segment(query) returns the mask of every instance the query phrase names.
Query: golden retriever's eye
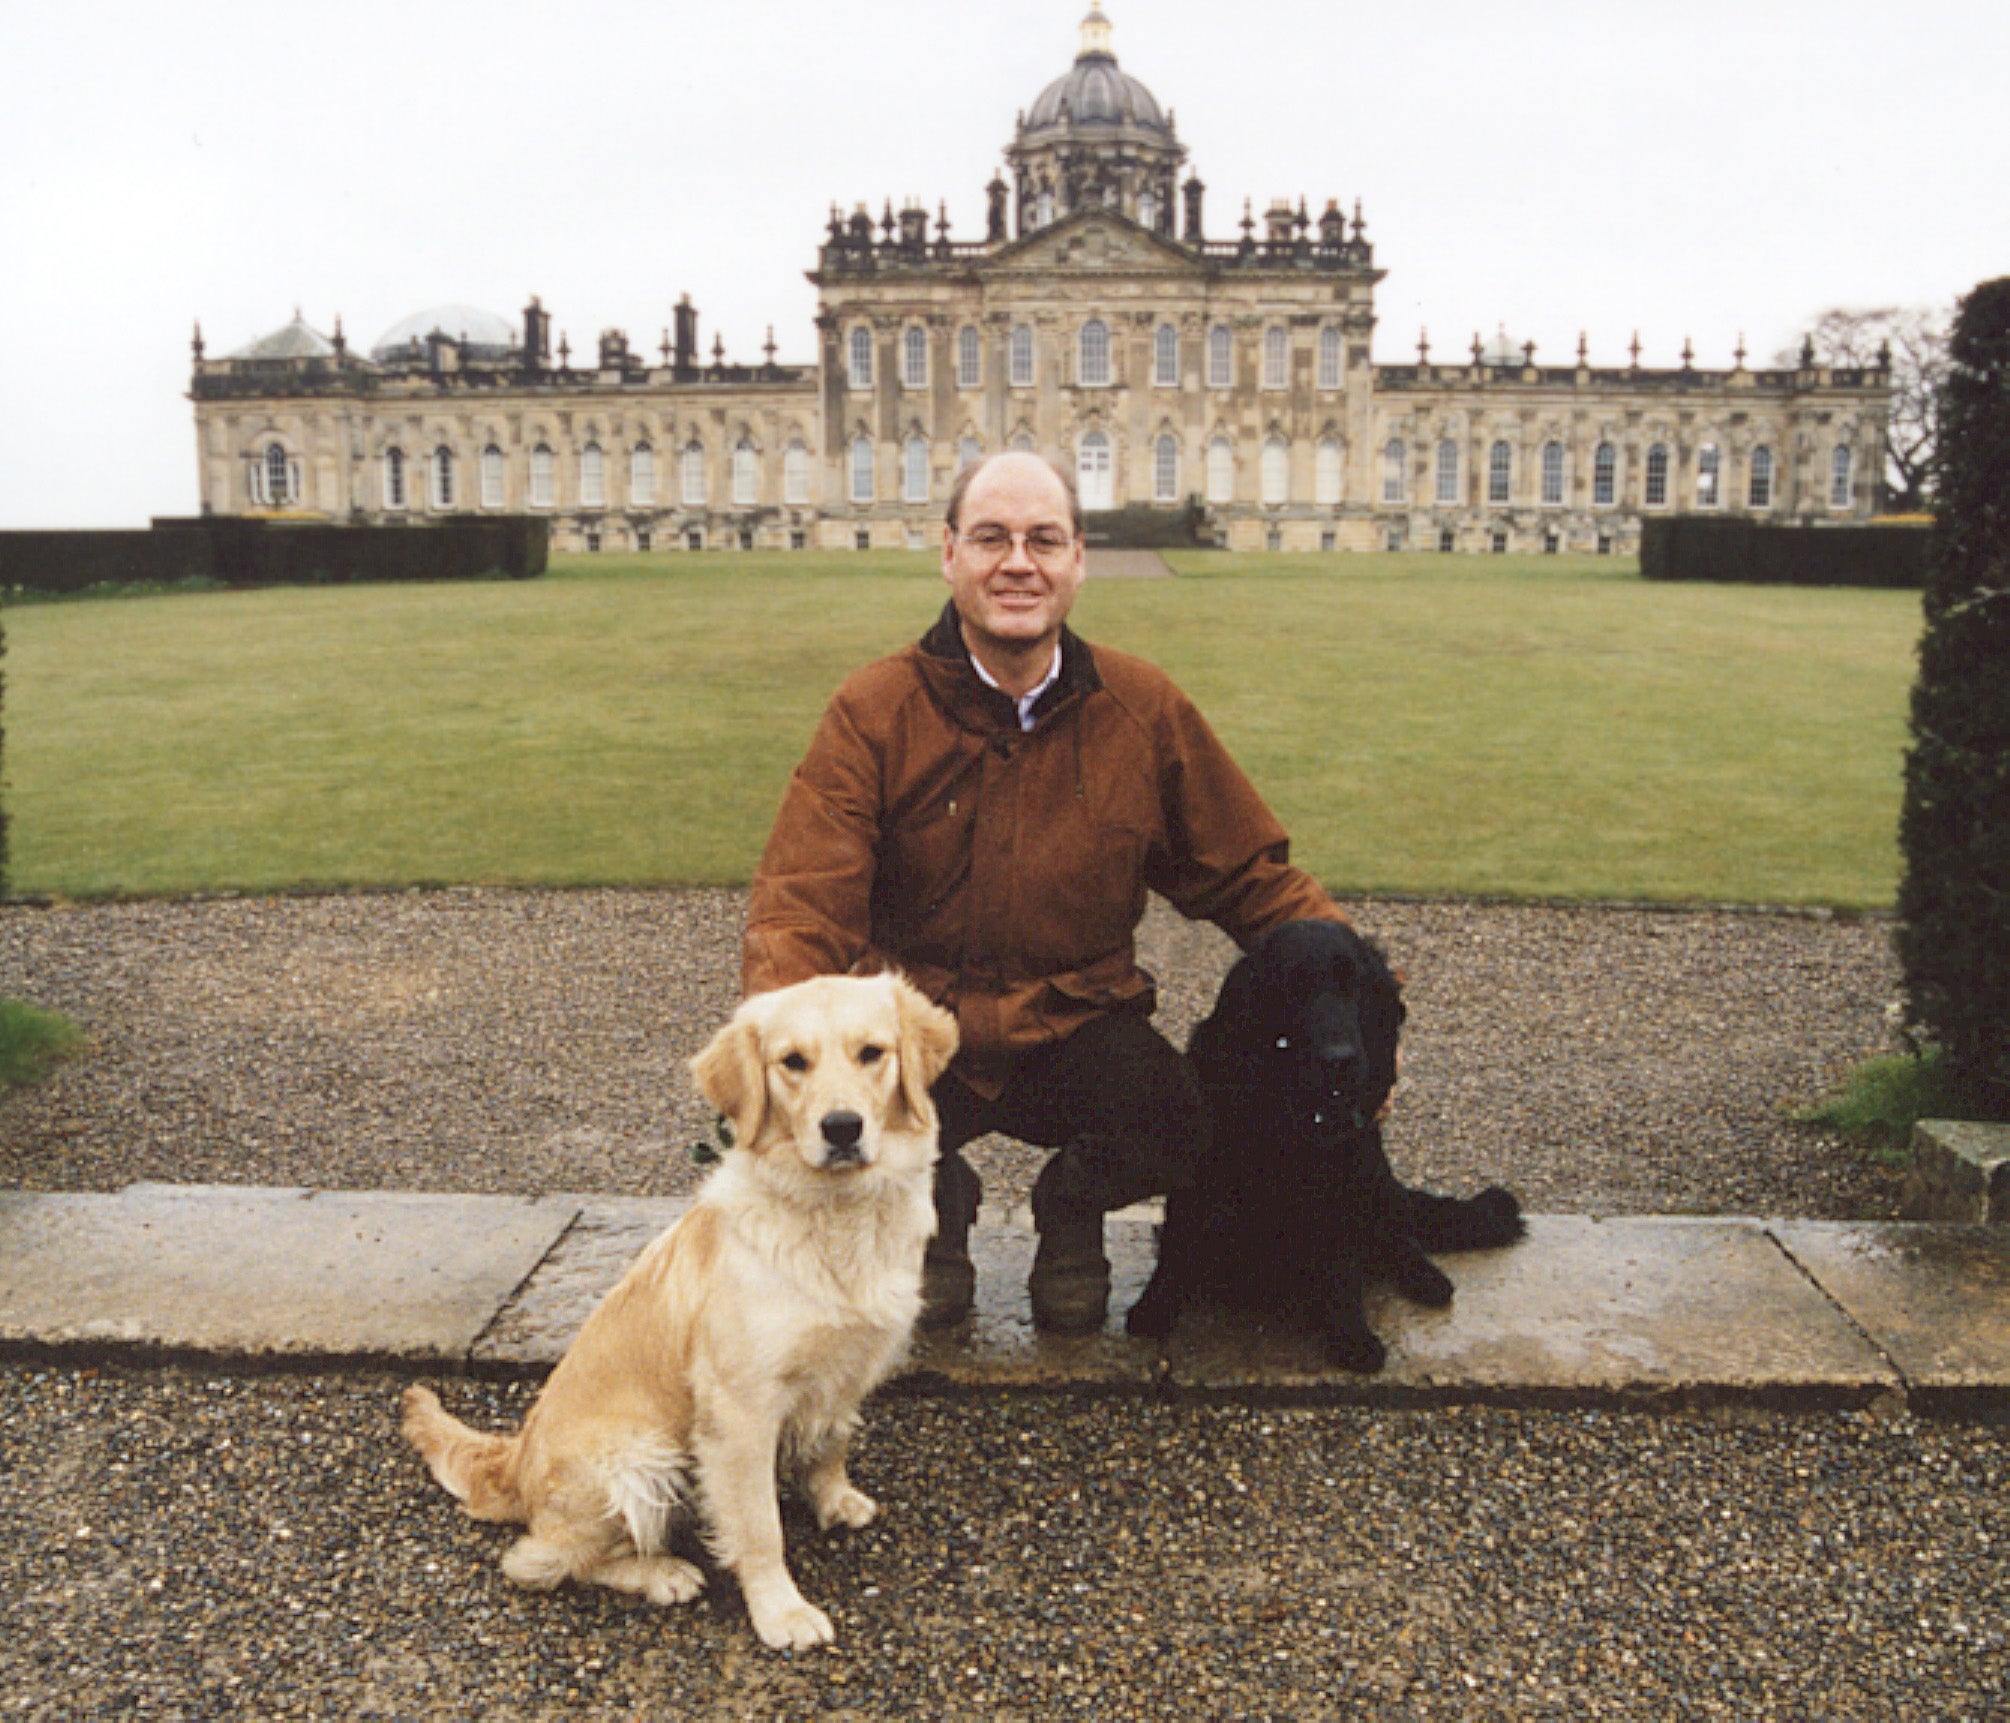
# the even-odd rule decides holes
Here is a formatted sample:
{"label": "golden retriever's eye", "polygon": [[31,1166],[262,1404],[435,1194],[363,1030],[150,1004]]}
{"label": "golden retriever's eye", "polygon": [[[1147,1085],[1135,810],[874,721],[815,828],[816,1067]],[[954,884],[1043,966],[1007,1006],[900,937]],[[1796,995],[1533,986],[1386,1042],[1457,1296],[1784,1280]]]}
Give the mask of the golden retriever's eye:
{"label": "golden retriever's eye", "polygon": [[798,1074],[805,1072],[810,1068],[810,1060],[800,1051],[791,1051],[782,1058],[781,1063],[785,1069]]}
{"label": "golden retriever's eye", "polygon": [[884,1049],[875,1044],[868,1044],[860,1048],[857,1056],[858,1062],[863,1065],[871,1065],[876,1063],[884,1056]]}

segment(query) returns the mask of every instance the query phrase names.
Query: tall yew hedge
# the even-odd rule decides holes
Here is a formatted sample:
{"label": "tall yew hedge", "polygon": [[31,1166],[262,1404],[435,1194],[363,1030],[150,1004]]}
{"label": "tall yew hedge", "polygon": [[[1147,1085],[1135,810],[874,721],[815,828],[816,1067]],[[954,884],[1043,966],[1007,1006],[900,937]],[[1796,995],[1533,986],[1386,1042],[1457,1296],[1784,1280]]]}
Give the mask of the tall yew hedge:
{"label": "tall yew hedge", "polygon": [[1950,367],[1942,395],[1937,511],[1924,592],[1925,624],[1912,706],[1901,836],[1905,868],[1899,895],[1899,946],[1913,1027],[1943,1052],[1964,1101],[1978,1117],[2010,1119],[2010,277],[1981,284],[1962,302],[1950,346]]}

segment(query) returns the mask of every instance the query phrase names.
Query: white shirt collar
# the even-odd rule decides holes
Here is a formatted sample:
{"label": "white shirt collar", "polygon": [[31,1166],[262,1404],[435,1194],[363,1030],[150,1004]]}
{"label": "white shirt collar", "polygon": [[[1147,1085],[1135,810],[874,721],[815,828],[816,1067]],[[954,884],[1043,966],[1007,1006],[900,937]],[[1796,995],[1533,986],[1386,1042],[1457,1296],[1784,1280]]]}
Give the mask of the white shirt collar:
{"label": "white shirt collar", "polygon": [[[1034,726],[1033,705],[1058,679],[1061,667],[1061,646],[1057,640],[1049,670],[1041,680],[1024,695],[1016,698],[1018,718],[1022,731],[1030,731]],[[1005,692],[997,681],[973,652],[970,656],[972,665],[980,679],[989,687]]]}

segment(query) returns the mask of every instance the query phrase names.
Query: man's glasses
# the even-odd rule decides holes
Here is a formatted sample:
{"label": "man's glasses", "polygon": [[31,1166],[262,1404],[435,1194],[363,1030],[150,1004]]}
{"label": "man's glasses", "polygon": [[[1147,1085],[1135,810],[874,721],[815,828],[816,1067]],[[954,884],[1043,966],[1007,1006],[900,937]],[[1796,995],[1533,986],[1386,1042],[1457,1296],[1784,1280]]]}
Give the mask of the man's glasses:
{"label": "man's glasses", "polygon": [[981,526],[970,532],[956,535],[979,564],[994,565],[1002,562],[1010,553],[1015,542],[1022,543],[1027,554],[1042,567],[1057,565],[1067,557],[1075,543],[1073,535],[1054,528],[1040,527],[1021,534],[990,526]]}

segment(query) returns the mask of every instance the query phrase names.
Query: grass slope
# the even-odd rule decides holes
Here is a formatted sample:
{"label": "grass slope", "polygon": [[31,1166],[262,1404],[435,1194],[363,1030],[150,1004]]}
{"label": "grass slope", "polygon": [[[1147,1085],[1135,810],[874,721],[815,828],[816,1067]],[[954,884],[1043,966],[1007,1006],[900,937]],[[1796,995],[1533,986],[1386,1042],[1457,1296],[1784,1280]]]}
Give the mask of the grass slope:
{"label": "grass slope", "polygon": [[[921,633],[944,597],[928,554],[566,558],[541,582],[213,593],[10,611],[7,732],[16,891],[65,895],[445,882],[732,883],[749,877],[781,790],[831,689],[852,667]],[[1090,581],[1074,619],[1083,634],[1159,661],[1192,692],[1294,834],[1296,855],[1336,889],[1887,905],[1893,896],[1904,711],[1920,617],[1916,594],[1649,585],[1612,560],[1195,554],[1178,558],[1179,581]]]}

